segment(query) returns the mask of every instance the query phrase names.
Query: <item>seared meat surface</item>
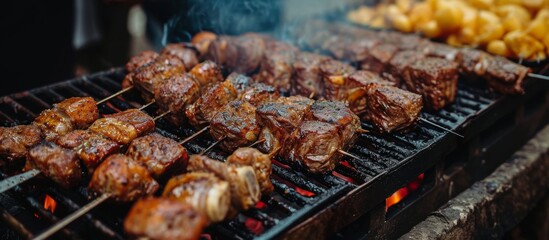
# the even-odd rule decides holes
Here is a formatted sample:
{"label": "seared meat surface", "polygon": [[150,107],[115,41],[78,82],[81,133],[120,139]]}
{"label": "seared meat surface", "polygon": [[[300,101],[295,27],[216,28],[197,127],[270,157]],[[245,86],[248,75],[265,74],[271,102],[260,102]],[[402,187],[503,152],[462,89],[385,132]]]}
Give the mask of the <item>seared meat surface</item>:
{"label": "seared meat surface", "polygon": [[73,125],[77,129],[84,129],[90,126],[94,121],[98,119],[99,115],[99,111],[96,105],[96,101],[90,97],[73,97],[64,100],[58,104],[54,104],[54,108],[58,109],[67,115],[70,119]]}
{"label": "seared meat surface", "polygon": [[130,73],[134,71],[138,68],[152,62],[159,56],[158,53],[148,50],[139,53],[131,58],[126,64],[125,67],[128,73]]}
{"label": "seared meat surface", "polygon": [[231,61],[232,70],[239,73],[250,73],[256,70],[259,66],[261,62],[265,55],[266,47],[265,38],[256,34],[244,34],[244,35],[234,38],[234,43],[237,49],[238,57]]}
{"label": "seared meat surface", "polygon": [[129,124],[133,126],[137,132],[137,135],[141,136],[148,133],[155,131],[155,123],[153,118],[146,113],[138,109],[130,109],[120,112],[103,116],[106,118],[112,118]]}
{"label": "seared meat surface", "polygon": [[275,41],[268,41],[266,44],[266,48],[264,56],[259,69],[259,73],[254,76],[254,79],[259,82],[262,82],[275,87],[281,92],[288,92],[291,88],[291,79],[293,72],[293,66],[298,49],[291,45],[286,43]]}
{"label": "seared meat surface", "polygon": [[329,100],[337,100],[341,99],[345,97],[345,78],[350,74],[356,71],[354,67],[340,61],[331,59],[321,63],[320,67],[320,71],[324,88],[322,92],[323,93],[323,97]]}
{"label": "seared meat surface", "polygon": [[488,66],[486,72],[484,76],[487,82],[489,87],[495,90],[500,93],[505,94],[524,94],[523,82],[527,74],[531,72],[530,68],[517,64],[503,57],[499,56],[492,56],[488,61]]}
{"label": "seared meat surface", "polygon": [[147,101],[150,101],[154,98],[153,93],[155,88],[157,84],[163,81],[176,74],[185,72],[186,70],[185,66],[182,60],[176,56],[168,54],[160,56],[153,62],[139,68],[136,71],[132,78],[133,84],[140,92],[143,98]]}
{"label": "seared meat surface", "polygon": [[229,81],[233,86],[236,90],[236,92],[240,95],[250,87],[254,82],[252,78],[248,77],[248,76],[233,72],[226,78],[226,81]]}
{"label": "seared meat surface", "polygon": [[149,198],[140,200],[133,206],[124,222],[124,230],[131,238],[138,239],[165,240],[198,240],[207,223],[205,216],[196,211],[193,207],[172,199],[160,198]]}
{"label": "seared meat surface", "polygon": [[199,61],[198,59],[196,50],[190,48],[180,43],[174,43],[170,44],[167,44],[164,48],[161,53],[161,55],[172,55],[178,57],[183,62],[186,69],[190,69],[196,65]]}
{"label": "seared meat surface", "polygon": [[79,157],[87,168],[89,172],[93,172],[97,165],[106,157],[119,151],[122,147],[120,144],[99,134],[91,132],[86,132],[86,135],[83,141],[76,147],[74,149]]}
{"label": "seared meat surface", "polygon": [[201,87],[205,87],[211,84],[217,83],[223,81],[223,76],[220,67],[215,63],[211,61],[207,60],[194,66],[189,72],[193,77],[197,80]]}
{"label": "seared meat surface", "polygon": [[235,100],[237,97],[237,92],[231,82],[226,80],[226,81],[212,85],[212,86],[204,91],[197,101],[187,107],[186,111],[186,115],[191,125],[197,128],[201,128],[209,124],[218,111],[231,101]]}
{"label": "seared meat surface", "polygon": [[71,119],[64,113],[55,108],[53,109],[47,109],[41,112],[38,117],[34,120],[34,124],[41,129],[45,139],[48,141],[55,141],[57,138],[66,134],[74,129]]}
{"label": "seared meat surface", "polygon": [[398,48],[393,45],[389,44],[381,44],[369,50],[369,54],[364,61],[361,62],[361,69],[368,70],[380,74],[382,73],[385,67],[389,62],[393,56],[398,52]]}
{"label": "seared meat surface", "polygon": [[253,105],[253,106],[257,106],[265,102],[270,102],[275,100],[279,98],[280,96],[279,92],[272,86],[261,83],[254,83],[239,95],[239,99],[247,102]]}
{"label": "seared meat surface", "polygon": [[425,57],[423,53],[418,51],[412,50],[407,50],[405,51],[401,51],[395,54],[388,64],[386,65],[384,75],[389,80],[393,82],[398,86],[402,85],[404,81],[403,77],[403,73],[409,64],[416,61],[421,61]]}
{"label": "seared meat surface", "polygon": [[200,86],[192,75],[185,73],[177,74],[158,84],[154,92],[156,101],[160,107],[161,112],[171,111],[168,119],[175,125],[179,125],[187,123],[187,120],[185,114],[185,108],[190,104],[194,102],[199,98]]}
{"label": "seared meat surface", "polygon": [[231,195],[231,205],[238,210],[246,210],[255,205],[259,200],[261,194],[259,184],[255,175],[253,168],[248,166],[236,166],[217,161],[203,155],[191,155],[189,161],[188,170],[194,172],[205,172],[212,173],[218,177],[228,182],[230,187]]}
{"label": "seared meat surface", "polygon": [[74,151],[62,148],[54,143],[49,142],[47,143],[41,144],[34,147],[29,151],[29,159],[25,168],[29,170],[33,168],[40,170],[44,175],[60,185],[67,188],[75,186],[80,183],[82,176],[82,171],[80,167],[78,159]]}
{"label": "seared meat surface", "polygon": [[93,133],[87,130],[74,130],[59,138],[56,142],[61,147],[69,149],[73,149],[77,147],[85,141],[88,140]]}
{"label": "seared meat surface", "polygon": [[131,202],[143,197],[151,195],[157,191],[159,187],[159,185],[152,177],[146,168],[135,162],[125,155],[119,154],[111,155],[101,163],[94,172],[89,184],[89,188],[92,193],[97,196],[104,194],[109,194],[114,201],[118,202]]}
{"label": "seared meat surface", "polygon": [[354,113],[360,116],[369,114],[366,110],[366,99],[367,91],[368,87],[372,84],[378,84],[394,86],[395,84],[386,80],[382,78],[378,75],[372,72],[364,70],[359,70],[349,75],[346,79],[346,89],[345,98],[339,99],[344,102],[345,102]]}
{"label": "seared meat surface", "polygon": [[265,154],[254,148],[246,147],[235,149],[235,151],[227,158],[227,163],[236,165],[247,166],[253,167],[255,174],[260,185],[261,193],[264,194],[268,194],[274,190],[270,177],[272,172],[271,159],[269,155]]}
{"label": "seared meat surface", "polygon": [[41,132],[39,128],[34,125],[19,125],[12,127],[0,127],[0,158],[7,160],[10,163],[12,163],[25,158],[29,148],[37,144],[41,141]]}
{"label": "seared meat surface", "polygon": [[91,131],[106,137],[118,143],[124,145],[128,144],[134,139],[138,136],[138,132],[134,126],[126,122],[113,118],[100,118],[91,125],[89,129]]}
{"label": "seared meat surface", "polygon": [[457,82],[458,78],[457,69],[457,64],[443,59],[428,57],[420,61],[413,62],[408,65],[404,73],[404,81],[407,89],[415,93],[421,94],[426,105],[432,109],[439,110],[454,101],[457,89]]}
{"label": "seared meat surface", "polygon": [[238,100],[230,102],[220,109],[212,119],[210,126],[210,133],[214,139],[219,140],[225,139],[220,143],[220,147],[225,150],[230,152],[234,151],[237,147],[247,146],[255,142],[260,132],[260,128],[256,121],[256,108],[248,102]]}
{"label": "seared meat surface", "polygon": [[210,222],[219,222],[225,220],[231,203],[229,183],[216,177],[213,173],[192,172],[171,178],[167,183],[161,196],[175,199],[185,204],[190,205],[199,212],[206,216]]}
{"label": "seared meat surface", "polygon": [[328,57],[316,54],[302,52],[302,53],[297,54],[295,63],[294,64],[294,68],[295,72],[292,78],[292,93],[298,95],[308,97],[314,94],[314,97],[318,97],[323,95],[323,87],[322,80],[320,72],[320,67],[323,62],[328,61]]}
{"label": "seared meat surface", "polygon": [[136,139],[131,142],[126,153],[132,160],[141,164],[146,167],[151,174],[156,179],[166,179],[167,176],[183,172],[186,168],[188,160],[188,155],[186,149],[171,138],[168,138],[156,133],[153,133]]}

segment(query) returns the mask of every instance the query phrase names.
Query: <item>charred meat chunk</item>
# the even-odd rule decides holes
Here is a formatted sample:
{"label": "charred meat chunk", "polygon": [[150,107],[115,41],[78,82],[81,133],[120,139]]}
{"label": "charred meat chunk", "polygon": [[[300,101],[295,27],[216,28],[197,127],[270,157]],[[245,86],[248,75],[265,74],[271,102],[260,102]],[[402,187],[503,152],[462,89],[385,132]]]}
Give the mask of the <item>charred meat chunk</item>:
{"label": "charred meat chunk", "polygon": [[47,143],[38,145],[29,150],[29,160],[26,167],[28,169],[34,168],[39,170],[46,176],[62,186],[67,188],[75,186],[80,183],[82,176],[82,171],[80,167],[78,159],[74,151],[62,148],[54,143],[49,142]]}
{"label": "charred meat chunk", "polygon": [[331,59],[321,63],[320,68],[321,75],[324,88],[322,92],[323,92],[323,97],[329,100],[336,100],[341,99],[345,97],[345,80],[348,75],[357,70],[353,67],[340,61]]}
{"label": "charred meat chunk", "polygon": [[226,81],[229,81],[233,86],[236,90],[239,95],[247,89],[254,83],[253,79],[245,75],[240,74],[233,72],[226,79]]}
{"label": "charred meat chunk", "polygon": [[99,118],[95,123],[90,126],[89,130],[95,133],[99,134],[108,138],[120,144],[125,145],[129,143],[138,136],[137,131],[134,126],[126,122],[113,118]]}
{"label": "charred meat chunk", "polygon": [[205,87],[211,84],[217,83],[223,81],[223,76],[220,67],[215,63],[211,61],[207,60],[194,66],[189,72],[198,82],[200,85],[200,87]]}
{"label": "charred meat chunk", "polygon": [[186,109],[186,115],[191,125],[200,128],[204,126],[209,124],[218,111],[231,101],[235,100],[237,97],[237,92],[231,82],[226,80],[226,81],[212,85],[212,86],[204,91],[197,101],[190,105]]}
{"label": "charred meat chunk", "polygon": [[240,73],[250,73],[256,70],[259,66],[264,56],[266,49],[266,44],[264,40],[265,38],[256,34],[245,34],[233,39],[234,43],[238,52],[238,58],[235,58],[230,65],[234,66],[233,71]]}
{"label": "charred meat chunk", "polygon": [[203,155],[191,155],[189,161],[188,170],[194,172],[203,172],[212,173],[219,178],[229,182],[231,194],[231,206],[238,210],[246,210],[255,205],[259,200],[261,194],[259,184],[255,175],[253,168],[248,166],[237,166],[231,165],[218,161],[214,160]]}
{"label": "charred meat chunk", "polygon": [[210,126],[210,133],[214,139],[219,140],[225,139],[220,144],[221,148],[232,153],[237,147],[247,146],[255,142],[260,132],[260,128],[256,121],[255,107],[247,102],[238,100],[230,102],[218,111],[216,115],[212,118]]}
{"label": "charred meat chunk", "polygon": [[188,160],[188,155],[186,149],[174,140],[156,133],[152,133],[143,137],[138,138],[132,141],[128,148],[126,155],[130,157],[133,160],[145,166],[155,179],[166,179],[167,175],[182,173],[186,168]]}
{"label": "charred meat chunk", "polygon": [[84,129],[90,126],[94,121],[98,119],[99,115],[99,111],[96,105],[96,101],[90,97],[72,97],[54,105],[54,109],[55,107],[67,115],[70,119],[73,125],[77,129]]}
{"label": "charred meat chunk", "polygon": [[421,52],[416,51],[412,50],[407,50],[405,51],[401,51],[395,54],[386,66],[385,71],[382,75],[386,76],[388,80],[394,82],[397,86],[401,86],[403,83],[403,74],[407,66],[411,63],[417,61],[419,61],[426,56]]}
{"label": "charred meat chunk", "polygon": [[499,56],[492,56],[488,61],[488,66],[486,72],[484,76],[487,82],[489,87],[493,89],[499,93],[506,94],[524,94],[523,82],[527,74],[531,72],[530,68],[517,64],[503,57]]}
{"label": "charred meat chunk", "polygon": [[165,46],[166,47],[162,50],[161,55],[172,55],[177,57],[182,60],[183,64],[184,62],[185,69],[190,69],[195,66],[198,62],[197,51],[181,43],[173,43]]}
{"label": "charred meat chunk", "polygon": [[367,91],[368,87],[372,84],[379,84],[383,85],[394,86],[395,84],[380,77],[379,75],[369,71],[363,70],[359,70],[349,75],[346,80],[346,98],[340,99],[348,105],[352,112],[360,116],[360,115],[367,114],[366,107],[366,99]]}
{"label": "charred meat chunk", "polygon": [[365,60],[361,62],[361,69],[368,70],[380,74],[383,72],[385,67],[389,62],[394,55],[398,52],[398,48],[393,45],[389,44],[380,44],[374,48],[369,51],[369,55]]}
{"label": "charred meat chunk", "polygon": [[292,78],[292,93],[303,96],[308,97],[312,95],[314,97],[318,97],[323,95],[323,87],[320,69],[322,63],[329,60],[329,58],[325,56],[320,55],[311,53],[298,53],[294,65],[294,70],[295,72]]}
{"label": "charred meat chunk", "polygon": [[239,99],[247,102],[253,105],[253,106],[257,106],[265,102],[270,102],[275,100],[279,98],[280,96],[279,92],[272,86],[261,83],[254,83],[243,92],[240,94]]}
{"label": "charred meat chunk", "polygon": [[33,125],[20,125],[12,127],[0,127],[0,157],[10,163],[20,160],[25,158],[27,154],[27,150],[31,147],[37,144],[41,141],[41,132],[39,128]]}
{"label": "charred meat chunk", "polygon": [[297,48],[289,44],[276,41],[271,41],[266,43],[266,50],[259,69],[259,73],[254,76],[254,79],[259,82],[262,82],[275,87],[281,92],[287,93],[291,88],[291,78],[294,72],[293,67],[295,57],[298,52]]}
{"label": "charred meat chunk", "polygon": [[480,50],[465,48],[461,50],[462,59],[459,65],[459,73],[465,77],[465,79],[477,79],[485,73],[488,67],[491,56],[488,54]]}
{"label": "charred meat chunk", "polygon": [[74,127],[71,120],[66,114],[62,112],[57,109],[46,109],[39,114],[36,118],[34,122],[35,125],[40,128],[44,136],[47,141],[55,141],[57,138],[66,134],[74,129]]}
{"label": "charred meat chunk", "polygon": [[361,38],[357,39],[354,39],[351,43],[346,46],[345,52],[343,58],[348,60],[352,62],[363,62],[368,59],[370,55],[370,51],[379,45],[382,44],[380,40],[375,38]]}
{"label": "charred meat chunk", "polygon": [[93,172],[99,163],[106,157],[119,151],[122,146],[116,142],[96,133],[91,132],[87,132],[85,139],[78,146],[74,148],[78,156],[82,161],[87,168],[89,172]]}
{"label": "charred meat chunk", "polygon": [[217,38],[210,41],[209,40],[208,49],[204,55],[204,58],[213,61],[218,64],[225,68],[232,69],[235,67],[235,61],[238,57],[238,50],[236,44],[234,44],[234,37],[230,36],[218,36]]}
{"label": "charred meat chunk", "polygon": [[200,86],[190,74],[177,74],[158,84],[154,92],[156,101],[159,105],[162,112],[170,111],[169,120],[177,126],[186,123],[187,121],[185,114],[185,110],[188,105],[194,102],[199,98]]}
{"label": "charred meat chunk", "polygon": [[124,222],[124,230],[130,236],[135,239],[168,240],[198,240],[207,223],[206,217],[198,212],[191,206],[172,199],[160,198],[148,198],[137,201],[128,214]]}
{"label": "charred meat chunk", "polygon": [[271,159],[269,155],[265,154],[254,148],[245,147],[243,148],[239,148],[232,153],[227,159],[227,163],[236,165],[247,166],[253,167],[256,176],[259,183],[262,194],[268,194],[274,190],[270,177],[272,172]]}
{"label": "charred meat chunk", "polygon": [[167,183],[162,195],[163,197],[172,198],[189,205],[207,217],[210,222],[219,222],[225,220],[231,203],[230,190],[228,182],[220,179],[211,173],[192,172],[171,178]]}
{"label": "charred meat chunk", "polygon": [[382,132],[391,132],[405,128],[415,123],[419,117],[419,115],[423,105],[421,95],[409,92],[392,86],[376,84],[373,84],[368,87],[368,93],[366,98],[368,114],[363,116]]}
{"label": "charred meat chunk", "polygon": [[63,136],[58,139],[56,143],[60,146],[64,148],[73,149],[77,147],[85,141],[88,140],[93,133],[89,131],[85,130],[74,130]]}
{"label": "charred meat chunk", "polygon": [[98,196],[104,194],[109,194],[114,201],[121,202],[131,202],[143,197],[152,195],[154,193],[159,189],[159,185],[152,177],[146,168],[135,162],[125,155],[119,154],[111,155],[101,163],[94,172],[89,184],[89,188],[94,195]]}
{"label": "charred meat chunk", "polygon": [[312,104],[310,109],[304,116],[303,120],[312,121],[321,121],[332,125],[339,129],[341,133],[343,145],[341,149],[345,150],[352,144],[356,138],[356,133],[361,127],[359,117],[350,110],[343,102],[337,101],[317,101]]}
{"label": "charred meat chunk", "polygon": [[457,64],[443,59],[428,57],[421,61],[411,62],[406,68],[404,75],[406,89],[423,96],[424,103],[430,108],[435,110],[439,110],[454,101],[457,90],[457,82],[458,78],[457,69]]}
{"label": "charred meat chunk", "polygon": [[136,71],[132,78],[133,84],[140,92],[143,98],[147,101],[150,101],[154,98],[153,93],[155,88],[157,84],[167,79],[176,74],[185,72],[186,70],[183,62],[177,57],[173,55],[160,55],[155,61],[139,68]]}
{"label": "charred meat chunk", "polygon": [[424,44],[422,49],[418,49],[428,56],[433,57],[441,58],[445,59],[449,61],[458,63],[461,62],[462,56],[460,50],[449,45],[445,44],[430,42],[429,40],[428,44]]}
{"label": "charred meat chunk", "polygon": [[138,109],[129,109],[124,111],[117,113],[106,115],[105,114],[104,118],[113,118],[118,120],[132,125],[136,129],[138,137],[143,135],[155,131],[155,123],[153,118],[146,113]]}
{"label": "charred meat chunk", "polygon": [[139,53],[131,58],[126,64],[125,67],[128,73],[135,71],[138,68],[152,62],[159,56],[158,53],[148,50]]}

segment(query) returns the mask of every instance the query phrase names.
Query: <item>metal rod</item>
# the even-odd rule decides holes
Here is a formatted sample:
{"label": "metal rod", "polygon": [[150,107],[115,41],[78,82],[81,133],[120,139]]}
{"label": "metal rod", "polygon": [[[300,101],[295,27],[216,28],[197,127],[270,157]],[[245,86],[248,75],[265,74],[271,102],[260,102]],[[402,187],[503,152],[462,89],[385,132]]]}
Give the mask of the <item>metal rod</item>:
{"label": "metal rod", "polygon": [[41,173],[40,171],[36,169],[32,169],[32,170],[16,175],[7,178],[1,181],[0,182],[0,193],[2,193],[20,184],[33,178]]}
{"label": "metal rod", "polygon": [[154,122],[155,121],[165,116],[170,113],[171,113],[171,111],[167,111],[153,118]]}
{"label": "metal rod", "polygon": [[264,138],[261,139],[255,142],[250,145],[249,146],[249,147],[253,147],[257,145],[266,141],[266,139]]}
{"label": "metal rod", "polygon": [[44,240],[48,238],[74,221],[83,215],[87,213],[97,206],[110,198],[110,194],[103,194],[77,211],[66,217],[44,232],[32,239],[37,240]]}
{"label": "metal rod", "polygon": [[117,96],[133,89],[135,87],[131,86],[130,87],[123,89],[103,99],[97,102],[96,101],[96,105],[99,105]]}
{"label": "metal rod", "polygon": [[194,138],[198,136],[204,132],[208,129],[209,129],[209,126],[207,126],[203,128],[197,132],[188,137],[178,143],[181,145],[182,145],[186,143]]}
{"label": "metal rod", "polygon": [[451,130],[441,126],[428,120],[423,118],[419,118],[419,120],[423,122],[439,128],[443,130],[453,134],[459,137],[464,138],[464,136]]}
{"label": "metal rod", "polygon": [[535,78],[543,80],[548,80],[549,82],[549,76],[542,75],[540,74],[530,73],[529,72],[528,77]]}
{"label": "metal rod", "polygon": [[340,149],[337,150],[337,151],[342,154],[349,157],[359,160],[363,160],[363,159],[357,156],[352,154]]}
{"label": "metal rod", "polygon": [[155,103],[155,102],[154,98],[152,101],[144,105],[137,110],[142,110],[150,106]]}
{"label": "metal rod", "polygon": [[225,140],[226,137],[224,137],[215,142],[207,148],[200,153],[201,154],[203,154],[209,151],[210,150],[222,141]]}
{"label": "metal rod", "polygon": [[368,133],[371,131],[364,129],[361,128],[356,131],[359,133]]}

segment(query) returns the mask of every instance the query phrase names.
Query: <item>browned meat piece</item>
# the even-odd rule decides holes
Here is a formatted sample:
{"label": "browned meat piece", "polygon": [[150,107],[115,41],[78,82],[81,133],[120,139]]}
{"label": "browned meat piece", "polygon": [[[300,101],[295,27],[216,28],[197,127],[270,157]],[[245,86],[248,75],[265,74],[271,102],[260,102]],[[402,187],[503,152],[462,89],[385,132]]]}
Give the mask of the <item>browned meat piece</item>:
{"label": "browned meat piece", "polygon": [[449,61],[458,63],[462,61],[462,55],[459,49],[453,47],[449,45],[445,44],[430,42],[429,43],[424,45],[423,48],[417,50],[421,51],[428,56],[433,57],[443,58]]}
{"label": "browned meat piece", "polygon": [[255,175],[253,168],[248,166],[239,166],[229,165],[225,163],[211,159],[203,155],[190,155],[188,170],[195,172],[209,172],[226,181],[229,182],[231,193],[231,205],[238,210],[246,210],[255,205],[259,200],[261,194],[259,184]]}
{"label": "browned meat piece", "polygon": [[104,158],[119,151],[123,147],[116,142],[98,134],[90,132],[86,132],[86,139],[81,142],[78,146],[74,148],[78,156],[82,161],[87,168],[88,172],[93,172],[95,168],[99,165]]}
{"label": "browned meat piece", "polygon": [[303,120],[324,122],[335,126],[341,133],[343,146],[340,148],[344,150],[350,147],[356,139],[356,133],[361,127],[359,117],[350,110],[343,102],[337,101],[316,101],[305,115]]}
{"label": "browned meat piece", "polygon": [[55,141],[57,138],[66,134],[74,129],[70,118],[66,114],[62,112],[57,109],[46,109],[39,114],[36,118],[34,122],[35,125],[40,128],[47,141]]}
{"label": "browned meat piece", "polygon": [[459,64],[459,73],[469,80],[474,79],[478,79],[479,77],[484,75],[488,67],[491,56],[484,52],[479,50],[467,48],[463,48],[461,51],[462,58]]}
{"label": "browned meat piece", "polygon": [[239,148],[232,153],[227,159],[227,163],[232,164],[253,167],[256,176],[259,183],[262,194],[268,194],[274,190],[270,177],[272,172],[271,161],[270,156],[262,153],[258,149],[247,147]]}
{"label": "browned meat piece", "polygon": [[136,129],[138,137],[143,135],[155,131],[155,123],[153,118],[146,113],[140,110],[136,109],[128,109],[121,112],[116,113],[103,116],[106,118],[113,118],[130,124]]}
{"label": "browned meat piece", "polygon": [[251,86],[254,82],[251,78],[245,75],[240,74],[232,72],[226,79],[226,81],[229,81],[234,87],[239,95]]}
{"label": "browned meat piece", "polygon": [[487,82],[489,87],[500,93],[505,94],[524,94],[523,82],[527,74],[531,72],[530,68],[517,64],[503,57],[497,56],[492,56],[488,61],[487,69],[484,77]]}
{"label": "browned meat piece", "polygon": [[71,97],[73,98],[66,99],[59,103],[54,105],[54,107],[65,113],[71,120],[75,128],[80,129],[84,129],[90,126],[94,121],[98,119],[99,115],[99,111],[96,105],[96,101],[90,97]]}
{"label": "browned meat piece", "polygon": [[186,109],[186,115],[191,125],[197,128],[201,128],[204,126],[209,124],[217,112],[228,103],[236,99],[237,97],[237,92],[231,82],[226,80],[226,81],[212,85],[211,87],[205,90],[195,103],[189,105]]}
{"label": "browned meat piece", "polygon": [[207,59],[213,61],[218,64],[226,68],[232,69],[235,67],[234,62],[238,57],[238,51],[237,47],[234,43],[234,37],[230,36],[219,36],[214,40],[210,41],[207,52],[204,55],[204,59]]}
{"label": "browned meat piece", "polygon": [[41,144],[29,150],[29,160],[27,163],[26,169],[34,168],[39,170],[46,176],[62,186],[67,188],[75,186],[80,183],[82,176],[82,172],[75,151],[64,149],[54,143],[48,142],[49,143]]}
{"label": "browned meat piece", "polygon": [[265,152],[279,151],[284,144],[285,139],[289,136],[300,123],[305,113],[307,112],[314,101],[305,97],[297,96],[290,97],[282,97],[274,102],[270,102],[260,105],[256,110],[259,125],[265,129],[269,129],[261,132],[259,139],[265,139],[266,141],[260,145],[260,149]]}
{"label": "browned meat piece", "polygon": [[368,86],[373,83],[394,86],[395,84],[384,79],[379,76],[379,75],[372,72],[363,70],[360,70],[353,73],[347,77],[346,82],[346,90],[345,99],[339,99],[346,103],[350,107],[351,111],[360,116],[364,114],[367,114],[366,109],[366,98]]}
{"label": "browned meat piece", "polygon": [[294,68],[295,72],[292,78],[292,93],[308,97],[312,95],[315,97],[319,97],[323,95],[323,87],[322,80],[320,72],[320,66],[326,61],[330,59],[325,56],[309,53],[298,53],[294,64]]}
{"label": "browned meat piece", "polygon": [[199,98],[200,86],[190,74],[177,74],[158,84],[154,92],[156,101],[160,107],[161,112],[165,112],[169,110],[171,113],[168,118],[174,125],[179,126],[188,122],[185,116],[185,110],[188,105],[193,103]]}
{"label": "browned meat piece", "polygon": [[368,56],[365,60],[361,62],[361,69],[368,70],[380,74],[384,71],[385,67],[389,62],[394,55],[398,52],[398,48],[393,45],[384,43],[377,46],[371,49],[370,50]]}
{"label": "browned meat piece", "polygon": [[295,161],[303,165],[308,170],[313,173],[326,173],[331,171],[335,168],[335,164],[339,161],[340,157],[338,150],[344,146],[341,131],[335,126],[328,123],[317,121],[303,121],[299,127],[291,134],[290,139],[285,143],[290,145],[285,147],[287,150],[283,152],[283,157],[290,160]]}
{"label": "browned meat piece", "polygon": [[132,78],[133,83],[135,87],[139,90],[143,98],[147,101],[150,101],[154,98],[153,93],[155,88],[157,84],[163,81],[176,74],[185,72],[186,70],[183,61],[176,56],[168,54],[159,56],[154,62],[138,68]]}
{"label": "browned meat piece", "polygon": [[175,200],[163,198],[148,198],[137,201],[128,214],[124,222],[124,230],[132,239],[167,240],[198,240],[203,230],[207,225],[207,221],[206,217],[195,210],[192,206],[184,204]]}
{"label": "browned meat piece", "polygon": [[200,87],[205,87],[211,84],[217,83],[223,81],[223,76],[220,67],[215,63],[211,61],[207,60],[194,66],[189,72],[198,82],[200,85]]}
{"label": "browned meat piece", "polygon": [[133,57],[126,63],[125,67],[128,73],[133,71],[140,67],[150,63],[154,61],[159,55],[156,52],[148,50],[139,53]]}
{"label": "browned meat piece", "polygon": [[386,32],[382,32],[377,35],[383,43],[396,46],[400,51],[411,50],[415,50],[422,49],[431,42],[419,36],[410,34],[403,34],[398,32],[388,31]]}
{"label": "browned meat piece", "polygon": [[126,153],[131,159],[147,167],[148,170],[155,179],[165,179],[169,175],[177,174],[183,172],[186,168],[188,160],[187,150],[173,139],[167,138],[157,133],[154,133],[138,138],[132,141]]}
{"label": "browned meat piece", "polygon": [[230,60],[229,61],[233,63],[229,64],[235,67],[232,68],[235,72],[242,73],[250,73],[256,70],[259,66],[264,57],[265,52],[266,44],[263,37],[256,34],[245,34],[233,39],[236,46],[238,53],[238,58]]}
{"label": "browned meat piece", "polygon": [[91,125],[89,129],[91,131],[106,137],[120,144],[125,145],[129,143],[138,136],[137,131],[134,126],[126,122],[113,118],[100,118]]}
{"label": "browned meat piece", "polygon": [[443,59],[428,57],[420,61],[416,61],[409,64],[404,73],[404,77],[406,88],[411,91],[422,95],[425,105],[434,110],[439,110],[454,101],[456,95],[458,75],[457,70],[457,64]]}
{"label": "browned meat piece", "polygon": [[229,183],[216,177],[211,173],[193,172],[171,178],[167,183],[162,195],[164,197],[173,198],[179,201],[192,206],[195,209],[206,216],[210,222],[219,222],[225,220],[231,203]]}
{"label": "browned meat piece", "polygon": [[293,66],[298,49],[291,45],[281,42],[273,41],[266,43],[266,49],[263,60],[261,62],[259,73],[254,76],[254,80],[273,86],[282,92],[288,92],[291,88],[291,78],[293,74]]}
{"label": "browned meat piece", "polygon": [[188,47],[183,44],[179,43],[172,43],[174,44],[170,44],[166,45],[164,49],[162,50],[161,55],[172,55],[176,56],[182,60],[186,69],[190,69],[199,63],[196,50],[193,49]]}
{"label": "browned meat piece", "polygon": [[191,42],[197,49],[200,53],[201,55],[205,55],[207,52],[211,43],[217,39],[217,35],[211,32],[205,31],[203,31],[196,34],[192,38]]}
{"label": "browned meat piece", "polygon": [[415,123],[419,117],[419,115],[423,105],[421,95],[416,94],[391,86],[379,84],[371,84],[368,88],[368,93],[366,97],[367,107],[367,113],[363,116],[382,132],[390,132],[403,129]]}
{"label": "browned meat piece", "polygon": [[210,133],[215,140],[220,140],[225,139],[220,143],[220,147],[226,151],[231,152],[240,147],[247,146],[255,142],[260,132],[260,128],[256,121],[255,107],[247,102],[238,100],[230,102],[218,111],[216,115],[212,118],[210,126]]}
{"label": "browned meat piece", "polygon": [[411,63],[417,61],[421,61],[421,59],[425,58],[425,55],[421,52],[413,50],[404,50],[406,51],[401,51],[395,54],[388,64],[386,64],[385,71],[382,75],[388,79],[396,84],[396,86],[401,86],[403,83],[403,74],[407,66]]}
{"label": "browned meat piece", "polygon": [[253,83],[250,87],[240,94],[239,99],[247,102],[253,105],[253,106],[257,106],[265,102],[270,102],[275,100],[279,98],[280,96],[279,92],[272,86],[261,83]]}
{"label": "browned meat piece", "polygon": [[56,143],[60,146],[64,148],[73,149],[80,145],[81,144],[85,141],[89,139],[92,134],[95,134],[89,131],[85,130],[74,130],[61,137],[57,139]]}
{"label": "browned meat piece", "polygon": [[344,59],[348,50],[347,50],[349,46],[353,43],[353,39],[348,38],[340,35],[333,35],[333,34],[326,39],[325,39],[321,47],[321,49],[322,49],[330,53],[334,58],[339,59]]}
{"label": "browned meat piece", "polygon": [[354,39],[351,43],[346,46],[343,58],[348,60],[352,62],[363,62],[368,59],[371,50],[375,48],[382,43],[379,39],[373,38],[357,38],[359,39]]}
{"label": "browned meat piece", "polygon": [[345,90],[344,92],[345,82],[345,78],[350,74],[356,71],[355,68],[343,62],[331,59],[321,63],[320,68],[321,75],[324,88],[322,92],[323,92],[323,97],[329,100],[336,100],[344,98]]}
{"label": "browned meat piece", "polygon": [[0,127],[0,158],[4,159],[11,163],[12,162],[25,158],[27,153],[27,149],[37,144],[41,141],[41,132],[39,128],[33,125],[18,125],[13,127]]}
{"label": "browned meat piece", "polygon": [[109,194],[114,201],[121,202],[131,202],[143,197],[152,195],[159,189],[159,185],[152,177],[146,168],[135,162],[125,155],[119,154],[110,155],[110,156],[101,163],[94,172],[89,184],[89,188],[94,195],[98,196],[104,194]]}

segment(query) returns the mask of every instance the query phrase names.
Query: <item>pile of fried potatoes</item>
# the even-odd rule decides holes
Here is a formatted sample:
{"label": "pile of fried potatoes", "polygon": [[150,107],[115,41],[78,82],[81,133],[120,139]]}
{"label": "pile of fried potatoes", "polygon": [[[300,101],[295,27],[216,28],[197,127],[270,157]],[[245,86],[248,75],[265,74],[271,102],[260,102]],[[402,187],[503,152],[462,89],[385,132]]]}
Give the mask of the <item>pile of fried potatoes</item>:
{"label": "pile of fried potatoes", "polygon": [[515,59],[536,61],[545,59],[549,52],[549,0],[427,0],[423,1],[405,0],[396,0],[391,3],[381,3],[373,7],[363,6],[348,13],[347,18],[353,22],[377,28],[390,28],[409,33],[420,33],[426,37],[438,39],[454,46],[468,46],[479,47],[491,53]]}

